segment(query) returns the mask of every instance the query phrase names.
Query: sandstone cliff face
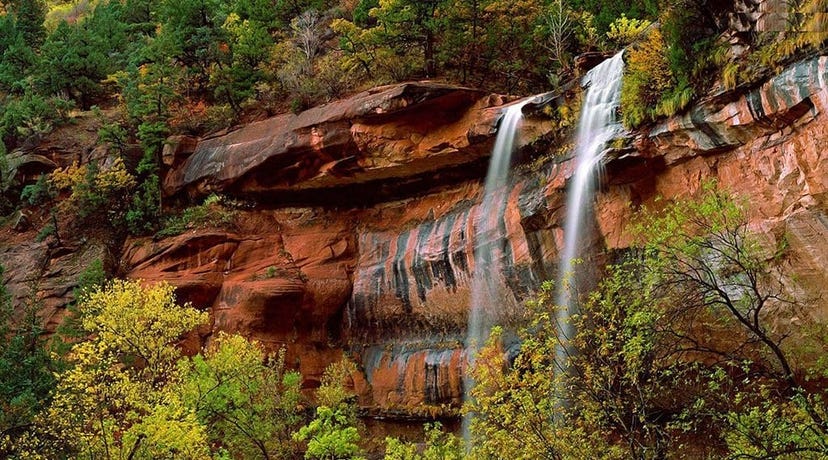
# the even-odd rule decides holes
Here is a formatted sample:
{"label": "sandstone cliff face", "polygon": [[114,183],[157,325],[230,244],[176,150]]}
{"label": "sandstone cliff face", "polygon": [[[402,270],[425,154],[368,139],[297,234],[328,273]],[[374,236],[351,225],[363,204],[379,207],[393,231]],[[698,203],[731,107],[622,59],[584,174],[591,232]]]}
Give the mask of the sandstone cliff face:
{"label": "sandstone cliff face", "polygon": [[[239,331],[272,347],[287,346],[289,363],[304,373],[308,389],[317,385],[324,367],[345,352],[357,360],[363,373],[354,380],[364,406],[379,412],[415,414],[443,405],[458,406],[462,399],[463,344],[475,258],[475,247],[494,246],[503,268],[490,277],[501,288],[500,311],[506,321],[520,315],[522,302],[546,279],[554,278],[562,235],[566,186],[573,169],[573,158],[554,158],[537,168],[521,167],[502,195],[495,213],[480,211],[481,181],[501,110],[510,99],[461,88],[429,84],[408,84],[382,88],[296,115],[284,115],[203,140],[180,138],[165,151],[166,194],[197,196],[216,191],[254,199],[258,205],[241,212],[232,230],[201,230],[159,240],[148,238],[127,240],[119,260],[128,277],[175,283],[181,298],[211,312],[212,324],[198,334],[206,341],[215,330]],[[610,152],[587,242],[594,264],[602,264],[609,250],[625,248],[631,240],[626,228],[637,206],[657,206],[656,197],[675,199],[692,195],[709,178],[747,200],[752,226],[772,249],[785,241],[789,248],[785,271],[794,275],[786,283],[800,298],[819,299],[828,277],[828,56],[797,63],[759,87],[716,96],[630,140],[631,148]],[[551,126],[540,117],[528,117],[518,145],[539,148],[549,137]],[[813,317],[828,321],[828,304],[822,298],[810,305]],[[17,251],[18,260],[43,260],[21,254],[39,247],[10,249],[4,244],[4,251]],[[72,265],[53,255],[46,266],[54,270]],[[14,283],[23,283],[26,264],[10,274]],[[481,235],[477,232],[485,220],[493,230]]]}
{"label": "sandstone cliff face", "polygon": [[[359,383],[364,405],[386,412],[416,412],[429,405],[458,405],[462,398],[463,345],[476,246],[493,245],[504,269],[491,277],[502,288],[501,309],[514,314],[544,279],[554,277],[561,240],[565,187],[573,169],[572,158],[556,158],[538,170],[518,172],[494,213],[483,215],[479,207],[482,172],[472,165],[488,155],[503,99],[463,89],[411,85],[383,89],[304,114],[274,119],[196,144],[193,154],[166,178],[168,193],[214,190],[253,194],[269,204],[302,200],[301,190],[347,193],[349,185],[360,184],[367,207],[337,199],[338,209],[322,206],[249,212],[254,223],[238,234],[194,234],[136,249],[137,242],[128,243],[130,276],[174,280],[190,298],[213,311],[216,329],[241,330],[269,343],[286,343],[303,371],[315,380],[326,362],[345,350],[359,361],[365,379]],[[633,139],[632,148],[610,154],[593,221],[594,238],[586,242],[601,261],[601,249],[622,249],[630,239],[625,227],[634,216],[634,205],[652,206],[657,195],[670,199],[690,196],[709,178],[748,201],[752,225],[774,248],[783,237],[789,243],[788,272],[796,274],[787,284],[804,298],[817,298],[828,279],[827,153],[828,57],[799,63],[755,89],[715,97]],[[523,145],[548,133],[541,119],[528,122]],[[393,193],[388,184],[403,184],[419,179],[419,193]],[[270,265],[278,268],[279,276],[263,281],[255,277]],[[824,319],[828,306],[822,300],[813,305],[812,315]],[[474,173],[439,176],[445,170],[460,166]],[[488,218],[492,232],[477,234],[483,220]]]}

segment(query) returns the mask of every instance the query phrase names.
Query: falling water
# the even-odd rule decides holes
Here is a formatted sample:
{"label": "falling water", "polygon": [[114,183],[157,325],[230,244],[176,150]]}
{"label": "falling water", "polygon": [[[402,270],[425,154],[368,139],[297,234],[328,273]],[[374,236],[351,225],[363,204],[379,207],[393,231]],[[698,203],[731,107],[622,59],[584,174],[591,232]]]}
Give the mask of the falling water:
{"label": "falling water", "polygon": [[[576,142],[576,169],[570,182],[567,200],[567,213],[564,230],[564,248],[560,262],[558,283],[557,304],[562,308],[558,317],[561,336],[564,341],[571,339],[575,332],[567,319],[573,314],[574,306],[573,301],[575,286],[574,260],[579,256],[577,251],[581,242],[582,228],[587,216],[591,211],[594,191],[595,173],[602,160],[607,142],[621,134],[624,130],[617,116],[620,99],[621,82],[623,70],[623,51],[590,70],[581,82],[587,87],[578,127]],[[557,357],[560,364],[565,362],[566,348],[560,346]]]}
{"label": "falling water", "polygon": [[467,347],[471,356],[487,337],[495,315],[502,309],[498,301],[501,296],[497,289],[497,277],[501,274],[500,257],[502,239],[498,233],[498,217],[500,213],[498,207],[504,205],[507,191],[505,189],[509,173],[516,134],[522,117],[522,108],[532,100],[528,98],[507,108],[502,118],[493,150],[485,183],[482,201],[478,209],[478,216],[475,235],[475,268],[473,277],[467,338]]}
{"label": "falling water", "polygon": [[[469,319],[467,332],[466,349],[469,362],[473,362],[476,353],[487,338],[491,328],[497,318],[507,313],[509,300],[499,278],[503,272],[501,260],[505,242],[505,235],[500,235],[499,223],[500,207],[505,206],[508,191],[506,188],[517,131],[523,116],[521,109],[534,98],[528,98],[506,108],[499,127],[485,183],[482,201],[479,207],[475,234],[474,273],[472,280]],[[469,441],[469,415],[463,419],[463,432],[465,440]],[[467,374],[464,385],[466,396],[473,383]]]}

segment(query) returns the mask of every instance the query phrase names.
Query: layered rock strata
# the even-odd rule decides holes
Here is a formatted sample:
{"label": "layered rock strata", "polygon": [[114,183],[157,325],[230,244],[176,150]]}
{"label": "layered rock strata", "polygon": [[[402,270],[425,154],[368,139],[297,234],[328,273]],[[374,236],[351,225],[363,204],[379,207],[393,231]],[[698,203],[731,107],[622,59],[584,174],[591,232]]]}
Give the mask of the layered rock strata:
{"label": "layered rock strata", "polygon": [[[126,276],[176,284],[180,298],[211,312],[211,326],[200,332],[204,341],[218,330],[239,331],[272,347],[287,346],[289,364],[303,372],[307,389],[317,385],[324,367],[347,352],[359,363],[362,374],[355,379],[364,406],[386,414],[425,414],[442,405],[459,406],[462,397],[463,343],[476,245],[493,245],[504,269],[490,277],[503,295],[499,301],[506,320],[519,320],[521,305],[544,280],[554,278],[562,235],[566,186],[573,169],[572,157],[553,158],[537,167],[521,166],[502,194],[501,206],[494,213],[483,215],[479,208],[481,180],[501,109],[510,99],[466,89],[430,84],[408,84],[382,88],[296,115],[284,115],[202,140],[180,139],[165,152],[165,192],[171,196],[225,193],[254,200],[258,205],[242,210],[233,228],[200,230],[165,239],[128,239],[119,262]],[[793,293],[812,301],[808,315],[828,321],[828,303],[819,297],[828,280],[828,114],[828,57],[819,57],[795,64],[760,86],[717,95],[627,141],[628,147],[609,153],[587,244],[597,250],[595,264],[604,263],[604,254],[630,245],[627,228],[638,206],[659,206],[656,198],[677,199],[691,196],[710,178],[747,202],[751,226],[771,249],[787,245],[784,271],[793,275],[785,281]],[[550,138],[551,124],[536,116],[526,123],[519,144],[532,150]],[[20,270],[10,272],[12,283],[23,283],[27,249],[8,249],[21,259]],[[51,255],[40,271],[55,274],[70,263]],[[492,232],[477,234],[484,218],[494,223]],[[782,312],[779,322],[791,320]]]}

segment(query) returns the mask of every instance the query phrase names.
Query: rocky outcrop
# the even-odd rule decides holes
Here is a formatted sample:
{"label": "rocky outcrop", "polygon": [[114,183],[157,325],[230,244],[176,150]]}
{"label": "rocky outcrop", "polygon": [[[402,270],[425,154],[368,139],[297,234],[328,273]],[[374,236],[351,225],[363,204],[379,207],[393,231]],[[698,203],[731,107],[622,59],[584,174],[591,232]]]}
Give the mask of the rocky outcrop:
{"label": "rocky outcrop", "polygon": [[211,324],[204,334],[217,330],[242,333],[265,344],[272,349],[287,346],[287,363],[299,369],[307,379],[306,384],[312,386],[317,382],[326,366],[341,355],[341,350],[333,345],[337,344],[338,319],[352,292],[351,274],[356,251],[354,227],[347,213],[335,214],[307,209],[301,210],[244,212],[240,215],[232,231],[196,231],[158,241],[149,239],[129,240],[122,261],[130,276],[147,282],[166,281],[176,285],[179,299],[211,312]]}
{"label": "rocky outcrop", "polygon": [[[294,195],[306,202],[321,195],[329,199],[335,198],[331,191],[354,185],[372,189],[385,182],[398,186],[401,182],[427,175],[433,175],[476,163],[488,156],[501,105],[507,100],[500,96],[484,94],[475,90],[431,83],[411,83],[379,88],[297,114],[286,114],[248,125],[238,130],[199,141],[193,149],[170,148],[165,162],[175,166],[164,181],[164,190],[169,196],[184,191],[197,195],[215,191],[231,191],[238,194],[256,195],[259,199],[289,201]],[[181,151],[186,158],[178,161],[175,150]]]}
{"label": "rocky outcrop", "polygon": [[[3,232],[4,239],[0,249],[0,261],[4,269],[3,282],[12,296],[14,305],[19,306],[36,307],[47,331],[54,331],[62,322],[68,307],[74,298],[73,288],[77,285],[79,279],[94,260],[106,261],[108,253],[105,247],[99,243],[88,242],[61,248],[51,248],[46,242],[33,241],[33,233],[21,234]],[[14,311],[18,317],[24,313],[25,308],[19,308]]]}

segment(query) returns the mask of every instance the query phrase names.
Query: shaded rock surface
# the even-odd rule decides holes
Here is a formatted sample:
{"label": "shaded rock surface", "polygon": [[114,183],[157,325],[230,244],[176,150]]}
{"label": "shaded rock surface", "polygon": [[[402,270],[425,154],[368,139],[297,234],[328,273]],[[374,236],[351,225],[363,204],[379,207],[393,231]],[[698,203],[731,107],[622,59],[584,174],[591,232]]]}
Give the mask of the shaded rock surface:
{"label": "shaded rock surface", "polygon": [[229,191],[272,199],[278,193],[280,200],[305,191],[331,190],[350,185],[387,181],[394,183],[427,173],[433,173],[473,163],[488,156],[501,106],[506,100],[501,96],[484,94],[476,90],[432,83],[410,83],[379,88],[297,114],[286,114],[248,125],[232,132],[201,140],[193,147],[177,138],[176,147],[170,148],[165,161],[174,166],[164,181],[165,194],[172,195],[184,191],[199,196],[212,191]]}

